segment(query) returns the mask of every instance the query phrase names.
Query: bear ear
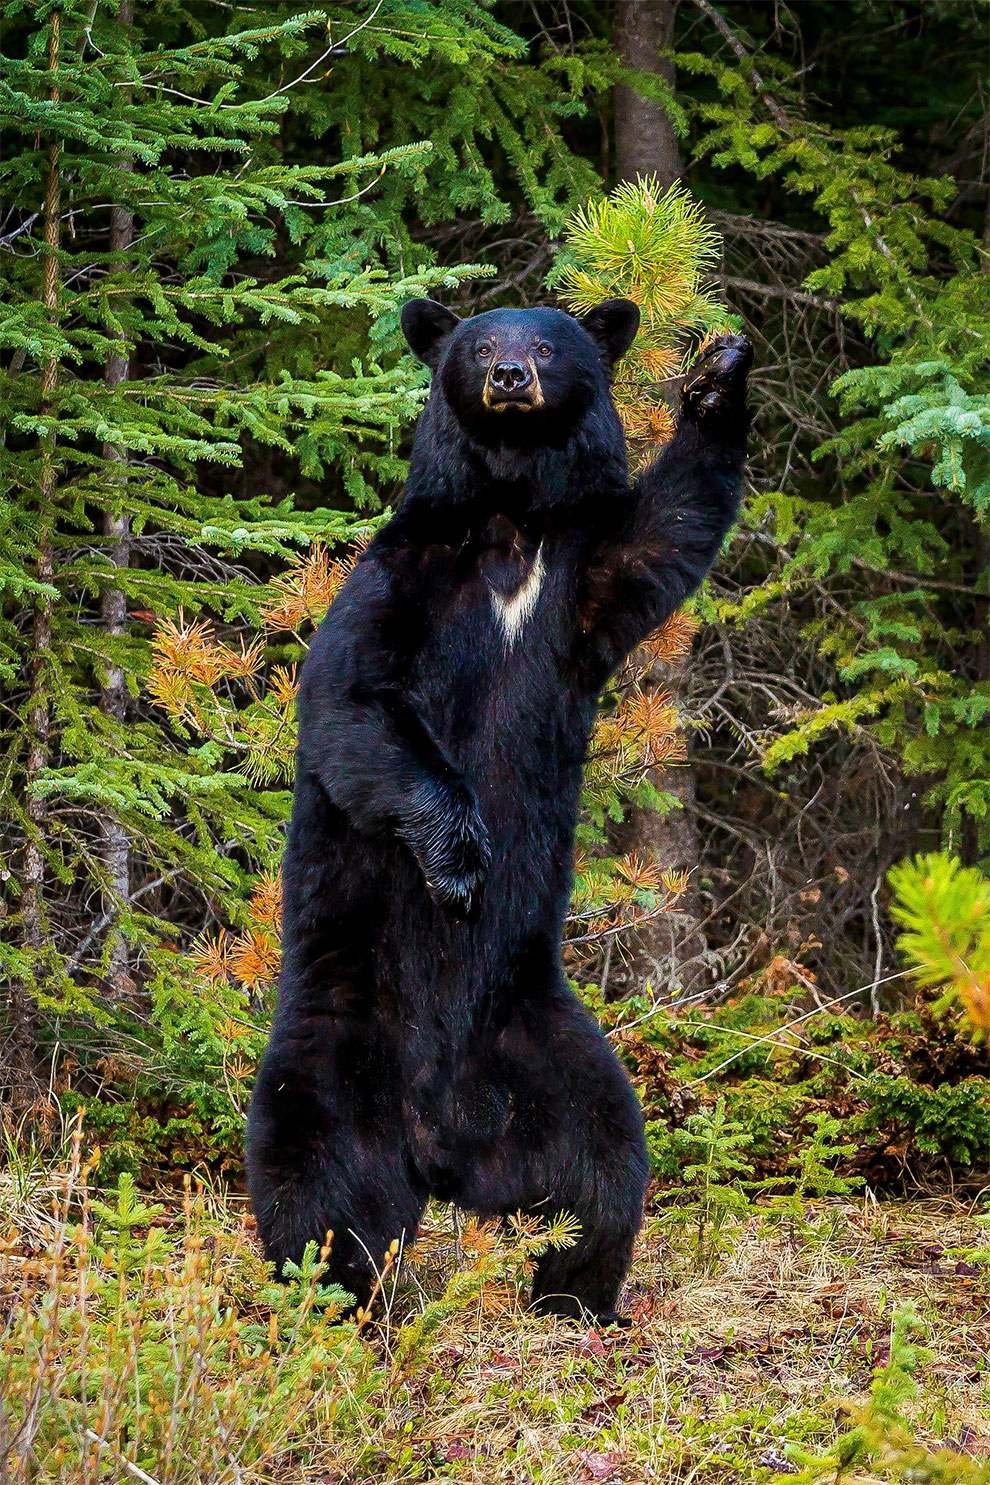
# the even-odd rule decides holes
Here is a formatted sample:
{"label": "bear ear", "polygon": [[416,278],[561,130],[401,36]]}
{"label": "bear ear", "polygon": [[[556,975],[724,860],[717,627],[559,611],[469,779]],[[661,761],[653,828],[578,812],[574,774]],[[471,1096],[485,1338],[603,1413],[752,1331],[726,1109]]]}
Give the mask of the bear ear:
{"label": "bear ear", "polygon": [[421,361],[433,370],[438,363],[446,340],[460,322],[459,318],[449,309],[430,299],[414,299],[403,305],[400,320],[402,331],[411,350]]}
{"label": "bear ear", "polygon": [[635,338],[640,322],[640,311],[635,303],[627,299],[610,299],[596,306],[581,317],[581,324],[598,344],[610,365],[614,365],[627,351]]}

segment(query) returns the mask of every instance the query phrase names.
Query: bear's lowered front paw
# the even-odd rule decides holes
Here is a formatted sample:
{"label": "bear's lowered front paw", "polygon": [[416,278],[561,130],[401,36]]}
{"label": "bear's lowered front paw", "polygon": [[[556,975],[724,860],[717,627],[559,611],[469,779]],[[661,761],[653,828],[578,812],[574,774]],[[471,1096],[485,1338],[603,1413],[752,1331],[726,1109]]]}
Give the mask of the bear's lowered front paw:
{"label": "bear's lowered front paw", "polygon": [[472,793],[463,781],[434,786],[424,786],[414,793],[401,833],[416,857],[432,899],[453,916],[466,920],[476,916],[491,855],[488,834]]}
{"label": "bear's lowered front paw", "polygon": [[747,375],[753,360],[753,347],[745,337],[726,335],[713,341],[689,372],[682,388],[682,408],[685,414],[696,419],[707,420],[723,415],[744,411]]}

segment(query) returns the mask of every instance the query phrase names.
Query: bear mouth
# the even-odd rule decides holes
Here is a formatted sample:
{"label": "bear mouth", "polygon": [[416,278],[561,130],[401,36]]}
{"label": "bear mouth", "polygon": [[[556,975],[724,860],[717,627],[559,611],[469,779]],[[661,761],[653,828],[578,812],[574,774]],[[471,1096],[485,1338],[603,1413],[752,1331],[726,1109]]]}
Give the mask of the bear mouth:
{"label": "bear mouth", "polygon": [[486,385],[483,398],[485,405],[489,410],[499,413],[511,411],[526,412],[536,410],[543,406],[543,397],[538,383],[517,391],[512,391]]}

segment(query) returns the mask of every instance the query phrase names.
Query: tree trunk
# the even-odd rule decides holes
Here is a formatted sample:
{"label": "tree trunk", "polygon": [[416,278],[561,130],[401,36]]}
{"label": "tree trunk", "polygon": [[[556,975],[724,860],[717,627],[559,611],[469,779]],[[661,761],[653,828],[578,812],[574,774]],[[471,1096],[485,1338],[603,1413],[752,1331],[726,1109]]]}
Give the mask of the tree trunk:
{"label": "tree trunk", "polygon": [[[698,958],[706,946],[697,926],[700,910],[696,881],[701,851],[695,809],[695,777],[690,761],[682,765],[654,771],[653,785],[677,798],[680,805],[664,816],[649,810],[632,809],[618,834],[617,846],[691,874],[691,886],[678,900],[677,910],[650,920],[636,935],[623,968],[612,972],[609,989],[620,993],[649,978],[656,989],[696,988],[705,973]],[[680,178],[683,168],[678,139],[664,109],[620,84],[615,91],[616,169],[620,180],[634,179],[638,175],[656,175],[665,188]],[[673,91],[675,72],[670,52],[678,0],[617,0],[615,42],[624,67],[661,76]],[[681,709],[685,708],[689,657],[673,665],[654,665],[643,685],[668,690]]]}
{"label": "tree trunk", "polygon": [[[116,927],[119,905],[129,901],[131,840],[123,826],[110,816],[101,822],[102,858],[107,872],[108,890],[105,910],[111,914],[108,984],[115,999],[124,999],[134,990],[129,970],[127,942]],[[115,445],[104,444],[103,455],[109,466],[119,466],[120,509],[103,514],[103,533],[112,539],[109,555],[116,569],[128,568],[130,561],[130,520],[123,508],[126,479],[126,452]],[[121,666],[112,665],[108,668],[100,699],[101,708],[107,715],[123,720],[127,714],[128,694],[125,672]],[[126,594],[118,588],[108,588],[101,597],[101,618],[106,634],[112,638],[125,634],[127,625]],[[134,239],[134,219],[132,211],[117,205],[111,208],[109,243],[111,253],[125,253]],[[129,379],[131,362],[124,346],[108,358],[105,375],[106,387],[113,388]],[[118,20],[126,28],[133,24],[133,0],[120,0]],[[121,170],[132,171],[133,161],[121,163]]]}
{"label": "tree trunk", "polygon": [[[615,88],[615,125],[617,174],[620,180],[634,179],[638,175],[657,175],[665,188],[679,178],[683,169],[678,139],[664,110],[622,83]],[[669,56],[662,56],[672,45],[674,22],[679,0],[617,0],[614,42],[623,66],[631,70],[653,74],[663,79],[672,89],[675,81],[674,66]]]}

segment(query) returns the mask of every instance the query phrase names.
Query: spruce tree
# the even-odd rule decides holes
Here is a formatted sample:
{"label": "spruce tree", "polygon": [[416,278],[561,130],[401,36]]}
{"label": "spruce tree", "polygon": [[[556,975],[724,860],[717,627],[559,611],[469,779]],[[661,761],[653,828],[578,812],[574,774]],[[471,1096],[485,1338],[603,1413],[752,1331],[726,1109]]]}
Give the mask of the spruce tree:
{"label": "spruce tree", "polygon": [[[7,0],[0,91],[6,278],[0,397],[6,439],[0,451],[0,659],[6,692],[0,801],[5,833],[0,959],[9,1029],[3,1086],[22,1100],[37,1086],[31,1078],[56,1043],[87,1067],[102,1056],[100,1077],[187,1110],[219,1150],[238,1119],[229,1091],[262,1035],[250,1000],[259,975],[204,993],[196,945],[215,922],[228,923],[262,955],[289,802],[294,667],[305,652],[305,632],[268,623],[281,573],[336,561],[349,542],[370,532],[403,478],[400,436],[425,396],[424,372],[399,353],[398,310],[407,297],[453,291],[480,271],[468,263],[439,266],[423,230],[467,208],[494,225],[519,203],[557,226],[595,177],[593,169],[561,141],[560,120],[586,110],[589,93],[612,75],[601,47],[574,66],[532,58],[527,44],[474,0],[432,5],[385,0],[301,14],[276,4],[249,30],[226,7],[146,8],[122,0],[52,0],[32,9]],[[182,665],[195,671],[184,701],[173,693]],[[175,1138],[194,1139],[179,1114]]]}
{"label": "spruce tree", "polygon": [[[250,630],[259,620],[258,573],[317,536],[332,542],[348,538],[401,472],[396,432],[420,405],[421,378],[408,362],[320,365],[318,357],[273,366],[270,348],[287,329],[304,346],[360,323],[392,318],[404,298],[470,277],[471,268],[433,269],[426,258],[391,278],[375,263],[318,260],[330,237],[322,223],[393,176],[420,182],[432,147],[426,139],[321,164],[295,164],[281,152],[296,92],[346,35],[347,21],[306,14],[223,35],[211,10],[203,23],[105,2],[39,6],[27,20],[21,4],[7,4],[2,94],[3,194],[14,203],[3,229],[7,284],[0,391],[6,437],[0,458],[3,712],[4,934],[0,955],[12,1032],[8,1082],[24,1081],[40,1012],[104,1021],[143,984],[166,997],[183,976],[174,952],[176,925],[240,896],[252,868],[276,852],[286,808],[285,790],[259,791],[231,757],[248,749],[237,737],[197,743],[140,700],[156,621],[210,611],[250,685]],[[267,450],[283,467],[280,494],[252,488],[242,470]]]}
{"label": "spruce tree", "polygon": [[918,177],[898,161],[899,139],[891,128],[870,123],[844,128],[812,114],[792,68],[778,56],[755,59],[749,40],[711,0],[693,0],[724,45],[721,55],[698,52],[678,56],[678,68],[700,81],[694,104],[697,155],[721,171],[740,173],[807,203],[825,230],[826,261],[801,286],[812,302],[830,305],[863,336],[866,362],[839,377],[830,388],[843,417],[839,431],[814,451],[824,475],[822,491],[772,490],[749,507],[752,524],[777,536],[782,561],[772,580],[721,612],[736,621],[782,600],[797,608],[802,591],[823,583],[842,587],[843,597],[807,632],[836,671],[836,691],[798,714],[765,753],[770,770],[786,766],[834,732],[866,729],[924,784],[947,843],[986,860],[990,854],[990,652],[987,646],[990,540],[990,276],[986,248],[972,229],[946,220],[957,186],[950,177]]}

